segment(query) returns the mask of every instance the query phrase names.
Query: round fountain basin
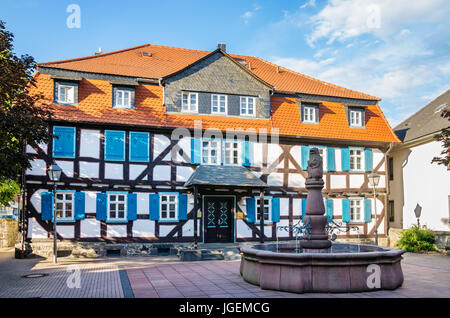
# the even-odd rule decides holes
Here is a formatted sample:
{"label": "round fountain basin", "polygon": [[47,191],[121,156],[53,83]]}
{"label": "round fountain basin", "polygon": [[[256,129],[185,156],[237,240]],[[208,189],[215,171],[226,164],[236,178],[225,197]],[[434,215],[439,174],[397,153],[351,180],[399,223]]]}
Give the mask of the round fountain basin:
{"label": "round fountain basin", "polygon": [[391,248],[367,245],[345,244],[336,243],[325,253],[307,253],[297,250],[295,244],[274,244],[247,246],[239,247],[242,255],[240,268],[240,272],[245,281],[259,286],[263,289],[279,290],[298,293],[313,292],[354,292],[373,291],[383,289],[391,290],[399,287],[403,282],[403,275],[400,262],[405,251]]}

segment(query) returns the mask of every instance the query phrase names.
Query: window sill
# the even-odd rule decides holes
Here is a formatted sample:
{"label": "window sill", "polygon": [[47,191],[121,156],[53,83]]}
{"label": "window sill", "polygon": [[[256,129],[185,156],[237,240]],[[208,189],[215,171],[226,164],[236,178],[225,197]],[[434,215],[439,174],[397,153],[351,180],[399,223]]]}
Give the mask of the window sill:
{"label": "window sill", "polygon": [[161,219],[157,221],[160,223],[177,223],[180,221],[177,219],[165,220],[161,220]]}
{"label": "window sill", "polygon": [[[264,226],[268,225],[272,225],[275,223],[271,221],[270,222],[268,221],[269,222],[264,222]],[[257,225],[260,225],[260,222],[256,222],[253,224]]]}
{"label": "window sill", "polygon": [[120,219],[114,220],[110,219],[105,221],[107,222],[105,223],[112,224],[116,224],[121,223],[119,224],[128,223],[128,220],[126,219]]}
{"label": "window sill", "polygon": [[57,102],[53,102],[53,105],[57,105],[68,106],[78,106],[78,104],[74,103],[67,103]]}
{"label": "window sill", "polygon": [[58,155],[52,154],[52,157],[56,159],[75,159],[75,156],[68,156]]}
{"label": "window sill", "polygon": [[302,124],[312,124],[317,125],[320,123],[318,122],[302,121]]}
{"label": "window sill", "polygon": [[129,160],[130,163],[148,163],[149,161],[149,159],[145,160]]}
{"label": "window sill", "polygon": [[132,106],[114,106],[111,108],[116,109],[130,110],[134,110],[136,109]]}
{"label": "window sill", "polygon": [[74,223],[75,221],[75,219],[61,219],[57,218],[56,221],[58,223]]}

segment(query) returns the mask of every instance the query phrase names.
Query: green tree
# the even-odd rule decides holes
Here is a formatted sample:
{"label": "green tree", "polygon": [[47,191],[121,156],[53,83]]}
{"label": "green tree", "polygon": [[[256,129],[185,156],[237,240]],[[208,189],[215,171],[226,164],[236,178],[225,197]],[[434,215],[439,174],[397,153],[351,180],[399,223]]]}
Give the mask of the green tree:
{"label": "green tree", "polygon": [[5,180],[7,179],[0,181],[0,206],[9,206],[10,201],[14,201],[15,195],[19,193],[20,191],[19,185],[14,181],[12,180]]}
{"label": "green tree", "polygon": [[[433,158],[431,162],[431,163],[435,163],[444,165],[448,167],[450,167],[450,124],[449,126],[441,130],[441,132],[434,137],[436,140],[442,142],[442,145],[443,149],[439,156]],[[448,109],[443,109],[441,112],[441,117],[446,118],[450,121],[450,110]]]}
{"label": "green tree", "polygon": [[5,29],[4,21],[0,21],[0,177],[1,189],[11,189],[11,180],[16,181],[21,173],[30,166],[31,155],[27,154],[24,150],[26,144],[34,145],[49,141],[48,121],[51,117],[51,112],[49,106],[39,103],[43,95],[37,94],[31,94],[30,89],[36,84],[33,75],[35,68],[35,60],[29,55],[16,56],[13,51],[13,34]]}

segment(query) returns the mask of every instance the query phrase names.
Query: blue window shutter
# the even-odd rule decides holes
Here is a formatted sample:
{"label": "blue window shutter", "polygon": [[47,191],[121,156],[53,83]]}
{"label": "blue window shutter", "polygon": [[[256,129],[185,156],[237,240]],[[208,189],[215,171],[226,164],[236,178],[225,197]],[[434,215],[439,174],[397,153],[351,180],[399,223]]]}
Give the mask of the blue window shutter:
{"label": "blue window shutter", "polygon": [[201,160],[201,140],[197,138],[191,138],[191,163],[194,164],[200,164]]}
{"label": "blue window shutter", "polygon": [[179,220],[187,220],[187,201],[188,197],[187,194],[180,194],[178,197],[178,216]]}
{"label": "blue window shutter", "polygon": [[332,221],[333,217],[333,200],[331,199],[326,199],[326,212],[327,220],[328,222]]}
{"label": "blue window shutter", "polygon": [[96,219],[99,220],[106,221],[107,217],[107,194],[105,193],[97,193],[96,202]]}
{"label": "blue window shutter", "polygon": [[350,169],[350,153],[349,148],[341,148],[341,165],[342,171],[349,171]]}
{"label": "blue window shutter", "polygon": [[85,219],[85,193],[83,192],[75,192],[74,196],[75,200],[75,220],[80,220]]}
{"label": "blue window shutter", "polygon": [[128,193],[127,196],[127,219],[130,221],[136,220],[137,218],[137,194],[135,193]]}
{"label": "blue window shutter", "polygon": [[309,147],[307,146],[302,146],[301,149],[301,164],[302,170],[307,170],[308,163],[309,157]]}
{"label": "blue window shutter", "polygon": [[302,198],[304,199],[301,199],[302,220],[304,220],[304,218],[306,215],[306,198]]}
{"label": "blue window shutter", "polygon": [[365,150],[364,148],[365,158],[365,171],[372,171],[373,169],[373,158],[372,149],[370,149],[366,148]]}
{"label": "blue window shutter", "polygon": [[75,127],[71,127],[53,126],[53,157],[66,158],[75,158],[75,134],[76,132]]}
{"label": "blue window shutter", "polygon": [[130,161],[147,162],[149,161],[149,133],[141,132],[130,132],[130,142],[129,146],[130,156]]}
{"label": "blue window shutter", "polygon": [[150,194],[149,204],[150,212],[150,220],[159,220],[159,218],[160,210],[159,212],[160,207],[159,194],[155,193],[154,194]]}
{"label": "blue window shutter", "polygon": [[251,197],[246,199],[246,204],[247,222],[250,223],[255,223],[256,213],[256,202],[255,198]]}
{"label": "blue window shutter", "polygon": [[335,151],[333,147],[328,147],[327,150],[327,170],[330,171],[334,171],[336,170],[335,165]]}
{"label": "blue window shutter", "polygon": [[125,145],[125,131],[119,131],[105,130],[105,160],[124,161],[125,159],[125,151],[124,153]]}
{"label": "blue window shutter", "polygon": [[348,199],[342,199],[342,221],[347,223],[350,222],[350,200]]}
{"label": "blue window shutter", "polygon": [[272,222],[280,222],[280,198],[272,198]]}
{"label": "blue window shutter", "polygon": [[367,222],[371,222],[372,218],[371,213],[371,200],[369,199],[364,199],[364,221]]}
{"label": "blue window shutter", "polygon": [[44,221],[49,221],[53,220],[53,193],[51,192],[42,192],[41,195],[41,219]]}
{"label": "blue window shutter", "polygon": [[248,166],[252,165],[250,163],[251,152],[250,151],[250,142],[249,140],[245,140],[243,143],[243,149],[242,153],[243,159],[242,157],[243,166]]}

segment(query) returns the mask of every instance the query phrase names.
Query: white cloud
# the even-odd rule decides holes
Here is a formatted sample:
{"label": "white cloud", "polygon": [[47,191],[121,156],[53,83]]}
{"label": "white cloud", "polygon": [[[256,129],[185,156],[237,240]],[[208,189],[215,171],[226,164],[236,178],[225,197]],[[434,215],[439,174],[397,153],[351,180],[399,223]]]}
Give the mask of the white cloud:
{"label": "white cloud", "polygon": [[429,0],[425,1],[399,0],[394,1],[388,0],[330,0],[328,4],[316,15],[310,18],[310,22],[313,26],[313,30],[307,38],[308,45],[313,46],[320,39],[327,39],[329,44],[337,40],[342,41],[365,34],[372,34],[382,38],[398,32],[402,29],[404,25],[411,23],[424,23],[428,22],[435,23],[439,21],[445,21],[449,7],[446,0]]}
{"label": "white cloud", "polygon": [[439,65],[438,68],[439,70],[442,74],[446,75],[450,75],[450,62],[447,63],[442,65]]}
{"label": "white cloud", "polygon": [[256,12],[260,10],[262,8],[257,4],[256,3],[253,7],[253,9],[245,12],[241,17],[244,21],[245,24],[248,24],[250,19],[254,16]]}
{"label": "white cloud", "polygon": [[310,0],[304,3],[304,4],[299,7],[302,9],[303,9],[309,6],[311,7],[315,7],[316,3],[315,4],[315,0]]}
{"label": "white cloud", "polygon": [[305,74],[313,76],[319,73],[323,70],[325,66],[332,64],[335,60],[335,58],[330,58],[317,61],[319,62],[308,59],[286,58],[272,57],[271,60],[274,64],[280,65],[295,71]]}

